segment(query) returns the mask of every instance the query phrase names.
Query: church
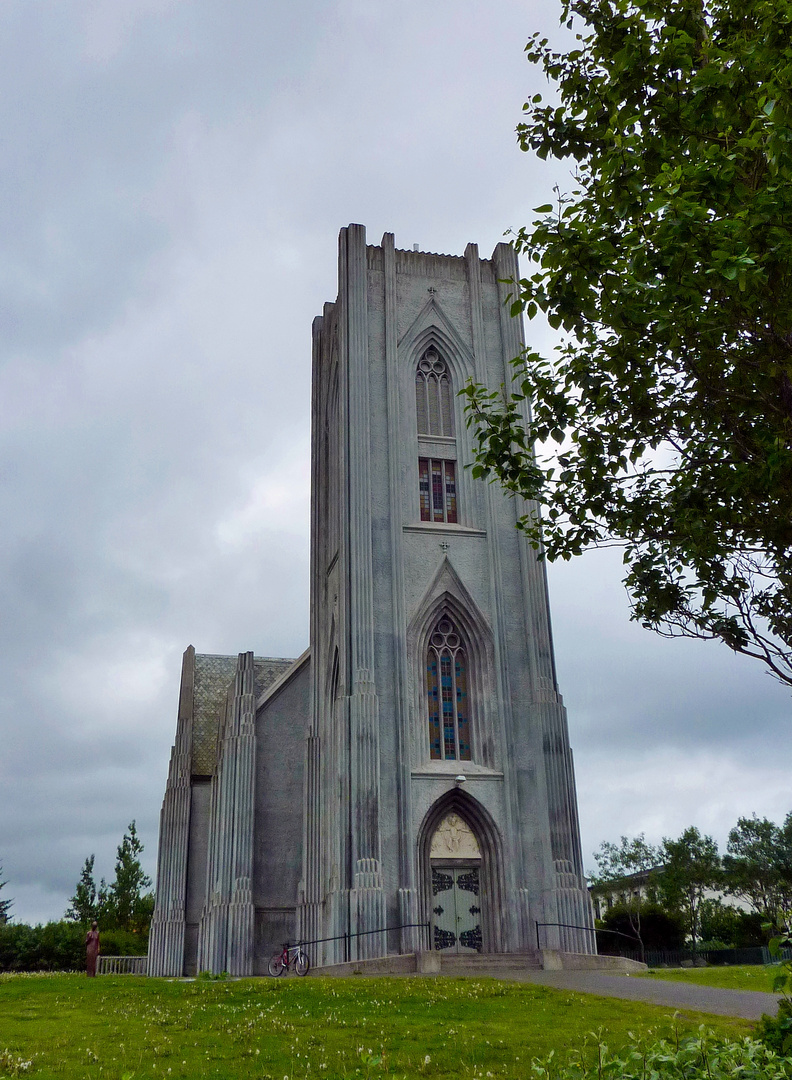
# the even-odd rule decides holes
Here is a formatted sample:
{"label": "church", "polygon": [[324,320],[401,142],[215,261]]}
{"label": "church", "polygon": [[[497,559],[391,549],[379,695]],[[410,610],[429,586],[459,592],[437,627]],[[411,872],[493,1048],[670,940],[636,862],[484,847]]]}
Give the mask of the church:
{"label": "church", "polygon": [[156,900],[151,930],[149,974],[175,976],[198,972],[261,975],[284,941],[305,941],[313,967],[435,950],[448,957],[463,954],[535,954],[539,925],[557,949],[590,952],[592,919],[582,865],[575,785],[566,714],[556,681],[544,565],[514,524],[528,506],[470,474],[471,438],[458,392],[470,377],[495,389],[510,380],[510,361],[522,349],[522,323],[509,315],[509,280],[519,277],[516,254],[503,242],[484,260],[473,243],[459,257],[396,248],[392,233],[370,246],[363,226],[352,224],[339,233],[338,296],[313,323],[310,605],[310,645],[298,659],[184,653],[176,734],[161,815]]}

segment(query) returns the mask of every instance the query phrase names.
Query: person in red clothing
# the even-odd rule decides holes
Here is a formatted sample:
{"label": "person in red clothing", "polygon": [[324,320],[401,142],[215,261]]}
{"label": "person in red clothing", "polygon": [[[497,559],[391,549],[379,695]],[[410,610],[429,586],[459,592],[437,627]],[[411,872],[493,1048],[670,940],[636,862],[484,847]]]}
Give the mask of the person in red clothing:
{"label": "person in red clothing", "polygon": [[86,972],[88,977],[94,977],[96,974],[97,960],[100,950],[100,936],[98,930],[97,922],[93,921],[91,929],[86,936]]}

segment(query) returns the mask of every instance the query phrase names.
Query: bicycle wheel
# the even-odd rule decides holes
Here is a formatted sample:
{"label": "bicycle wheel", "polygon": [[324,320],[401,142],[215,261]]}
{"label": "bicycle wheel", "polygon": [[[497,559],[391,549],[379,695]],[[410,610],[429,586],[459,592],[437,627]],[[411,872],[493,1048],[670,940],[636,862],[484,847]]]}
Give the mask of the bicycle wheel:
{"label": "bicycle wheel", "polygon": [[308,973],[310,965],[309,958],[304,952],[300,951],[296,956],[294,964],[295,973],[299,976],[304,976]]}
{"label": "bicycle wheel", "polygon": [[276,953],[270,960],[268,964],[268,971],[271,976],[276,977],[282,974],[285,969],[285,967],[281,953]]}

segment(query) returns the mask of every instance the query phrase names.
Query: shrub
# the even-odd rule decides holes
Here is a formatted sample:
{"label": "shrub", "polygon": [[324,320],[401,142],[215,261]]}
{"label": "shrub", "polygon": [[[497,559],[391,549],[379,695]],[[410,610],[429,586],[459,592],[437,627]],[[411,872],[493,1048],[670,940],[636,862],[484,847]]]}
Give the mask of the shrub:
{"label": "shrub", "polygon": [[85,935],[79,926],[64,922],[52,922],[44,925],[32,926],[16,923],[0,926],[0,970],[17,971],[60,970],[76,970],[84,965],[85,948],[84,943]]}
{"label": "shrub", "polygon": [[[792,1054],[792,957],[781,960],[773,982],[773,990],[783,995],[779,1002],[778,1014],[774,1019],[764,1014],[757,1030],[765,1045],[784,1054]],[[785,911],[783,915],[783,925],[779,928],[767,923],[765,929],[776,932],[769,942],[769,948],[772,955],[779,958],[783,947],[789,948],[792,944],[792,911]]]}
{"label": "shrub", "polygon": [[771,1017],[767,1014],[763,1015],[755,1030],[758,1038],[767,1046],[778,1053],[788,1054],[792,1053],[792,1002],[788,999],[780,999],[777,1017]]}
{"label": "shrub", "polygon": [[[0,971],[59,971],[82,970],[85,966],[85,928],[74,922],[64,920],[35,926],[18,923],[0,924]],[[101,932],[100,942],[101,952],[106,955],[146,955],[149,935],[123,930],[114,929]]]}
{"label": "shrub", "polygon": [[685,935],[684,922],[680,915],[668,912],[657,904],[646,902],[637,905],[615,904],[606,914],[602,922],[602,928],[628,936],[619,938],[611,934],[600,934],[597,939],[598,949],[602,954],[618,954],[627,950],[637,951],[641,947],[635,938],[637,926],[645,949],[649,950],[678,949],[683,947]]}
{"label": "shrub", "polygon": [[[706,901],[702,906],[700,921],[700,937],[708,941],[716,940],[724,943],[724,948],[744,948],[766,945],[769,936],[762,930],[763,916],[756,913],[743,911],[723,904],[719,901]],[[700,948],[705,947],[702,941]],[[710,949],[716,947],[709,944]]]}

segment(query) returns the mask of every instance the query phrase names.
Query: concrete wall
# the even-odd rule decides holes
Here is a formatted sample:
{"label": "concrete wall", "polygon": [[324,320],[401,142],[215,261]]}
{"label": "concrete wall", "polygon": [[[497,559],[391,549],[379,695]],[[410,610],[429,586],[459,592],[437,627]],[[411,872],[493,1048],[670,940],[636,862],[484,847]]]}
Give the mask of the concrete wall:
{"label": "concrete wall", "polygon": [[302,863],[304,787],[304,750],[310,707],[311,674],[310,662],[306,661],[258,708],[256,718],[256,775],[254,831],[254,869],[255,941],[254,972],[265,974],[267,961],[286,940],[296,940],[295,914]]}
{"label": "concrete wall", "polygon": [[197,974],[197,957],[199,926],[206,895],[206,881],[210,804],[210,778],[193,778],[191,785],[190,828],[188,847],[184,975],[193,975]]}

